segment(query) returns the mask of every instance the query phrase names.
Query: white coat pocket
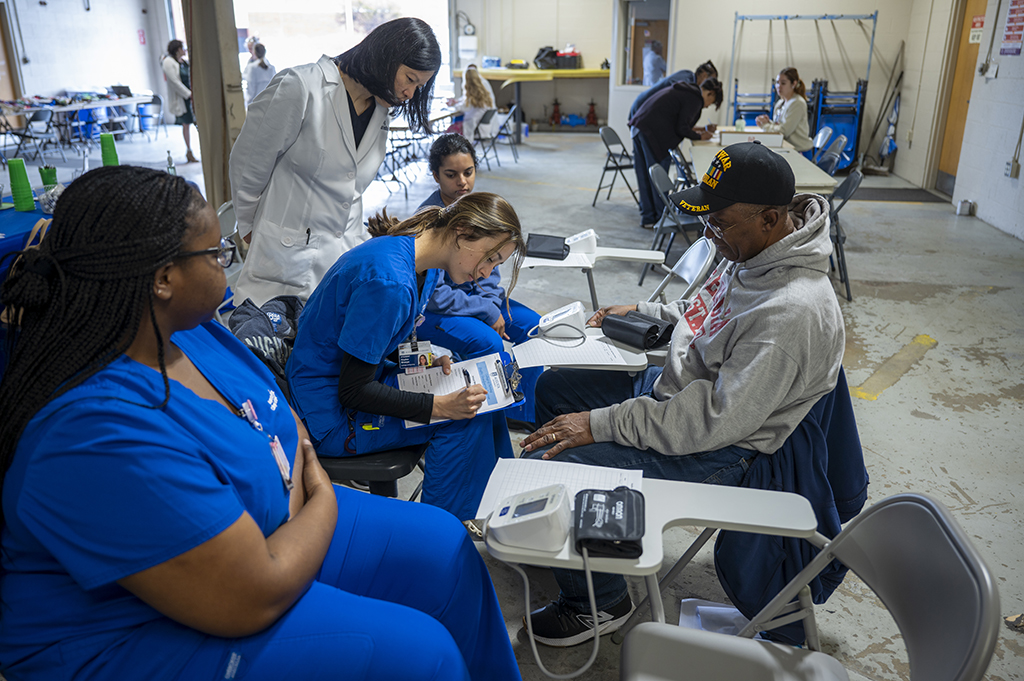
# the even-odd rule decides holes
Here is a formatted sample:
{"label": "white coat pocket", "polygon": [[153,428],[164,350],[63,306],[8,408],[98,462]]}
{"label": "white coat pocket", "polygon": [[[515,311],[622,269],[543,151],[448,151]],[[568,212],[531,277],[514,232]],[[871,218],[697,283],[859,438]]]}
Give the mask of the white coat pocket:
{"label": "white coat pocket", "polygon": [[267,221],[253,235],[250,258],[255,255],[258,266],[251,269],[251,275],[254,280],[260,280],[297,288],[311,287],[315,260],[320,246],[320,236],[306,231],[279,226]]}

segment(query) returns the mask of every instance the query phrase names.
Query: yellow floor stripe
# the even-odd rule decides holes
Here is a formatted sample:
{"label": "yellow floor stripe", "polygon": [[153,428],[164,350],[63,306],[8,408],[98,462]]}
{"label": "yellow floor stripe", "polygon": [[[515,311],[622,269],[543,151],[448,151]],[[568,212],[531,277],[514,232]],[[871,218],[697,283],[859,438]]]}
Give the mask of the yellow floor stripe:
{"label": "yellow floor stripe", "polygon": [[876,370],[862,385],[850,388],[850,396],[873,401],[877,399],[886,389],[896,384],[901,377],[931,349],[937,346],[938,342],[929,336],[922,334],[917,336],[894,355],[883,362]]}

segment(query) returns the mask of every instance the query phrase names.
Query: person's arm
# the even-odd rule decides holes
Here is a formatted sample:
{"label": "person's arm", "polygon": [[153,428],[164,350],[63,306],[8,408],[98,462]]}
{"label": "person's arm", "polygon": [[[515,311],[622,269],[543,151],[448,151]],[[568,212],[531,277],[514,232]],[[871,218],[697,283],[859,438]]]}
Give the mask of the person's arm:
{"label": "person's arm", "polygon": [[119,584],[162,614],[184,625],[213,636],[234,638],[252,635],[273,624],[306,590],[321,567],[335,529],[337,517],[337,501],[331,482],[319,462],[311,444],[306,440],[301,446],[303,450],[302,480],[305,492],[304,503],[298,512],[266,538],[247,511],[225,530],[194,548],[164,562],[118,580]]}
{"label": "person's arm", "polygon": [[258,99],[254,98],[246,114],[246,120],[231,151],[229,163],[229,175],[231,183],[233,203],[239,234],[248,241],[259,202],[270,180],[278,159],[290,148],[297,138],[305,115],[307,100],[306,88],[297,74],[290,72],[271,82]]}
{"label": "person's arm", "polygon": [[181,80],[179,66],[178,62],[172,58],[165,58],[161,65],[165,75],[169,87],[173,93],[184,99],[190,99],[192,96],[191,90],[183,85]]}
{"label": "person's arm", "polygon": [[[444,281],[438,283],[428,303],[427,308],[432,313],[444,315],[474,317],[492,326],[501,315],[500,308],[500,298],[496,300],[493,286],[484,287],[487,281],[478,282],[479,291],[475,289],[467,291],[455,285],[446,277]],[[491,276],[496,276],[497,269]]]}
{"label": "person's arm", "polygon": [[794,97],[793,99],[778,103],[774,121],[770,121],[761,126],[764,131],[769,132],[781,132],[784,138],[788,138],[796,129],[800,122],[800,114],[798,103],[803,104],[806,113],[806,102],[798,97]]}
{"label": "person's arm", "polygon": [[[773,343],[758,341],[736,344],[728,358],[720,367],[715,381],[700,379],[683,386],[667,400],[660,401],[650,397],[639,397],[590,412],[589,424],[595,441],[612,441],[627,446],[653,449],[664,453],[683,454],[714,450],[743,440],[757,431],[802,381],[801,366],[786,350]],[[674,343],[669,352],[686,352],[688,348],[676,348]]]}
{"label": "person's arm", "polygon": [[681,137],[685,137],[694,140],[709,139],[711,135],[709,132],[705,138],[702,132],[698,130],[694,127],[700,116],[703,109],[701,100],[692,96],[685,96],[680,98],[681,103],[678,116],[676,122],[676,133]]}
{"label": "person's arm", "polygon": [[343,352],[338,384],[339,399],[343,407],[367,413],[377,414],[415,421],[421,423],[429,423],[433,405],[433,395],[403,391],[375,380],[377,365],[367,363]]}

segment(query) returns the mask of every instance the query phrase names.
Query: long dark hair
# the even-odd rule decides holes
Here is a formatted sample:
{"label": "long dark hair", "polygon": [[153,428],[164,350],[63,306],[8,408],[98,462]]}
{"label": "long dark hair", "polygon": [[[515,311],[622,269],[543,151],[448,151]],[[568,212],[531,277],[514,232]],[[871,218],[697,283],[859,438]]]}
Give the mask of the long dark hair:
{"label": "long dark hair", "polygon": [[431,145],[428,157],[428,167],[432,174],[437,174],[446,158],[454,154],[464,153],[470,156],[475,167],[477,163],[474,145],[460,133],[446,133],[439,136]]}
{"label": "long dark hair", "polygon": [[[427,23],[417,18],[402,18],[387,22],[377,27],[358,44],[334,59],[341,71],[354,79],[372,94],[388,103],[393,109],[393,117],[404,113],[411,131],[432,131],[429,121],[429,110],[436,73],[441,64],[441,51],[434,33]],[[394,91],[394,85],[398,67],[403,64],[413,70],[435,72],[428,81],[418,88],[411,99],[403,103],[399,102]]]}
{"label": "long dark hair", "polygon": [[400,221],[387,215],[385,211],[367,220],[370,237],[389,236],[417,236],[431,230],[437,230],[443,239],[458,244],[459,240],[473,241],[490,237],[498,237],[500,242],[481,258],[481,263],[509,243],[514,244],[516,249],[511,259],[513,271],[506,289],[506,299],[510,296],[517,280],[519,270],[525,254],[525,243],[519,219],[515,211],[507,201],[496,194],[481,192],[465,194],[447,207],[427,206],[406,220]]}
{"label": "long dark hair", "polygon": [[806,87],[799,75],[798,70],[794,67],[786,67],[780,71],[779,75],[784,76],[793,84],[793,89],[796,94],[806,99]]}
{"label": "long dark hair", "polygon": [[5,307],[11,327],[8,331],[8,354],[10,361],[0,387],[0,489],[23,430],[36,413],[54,399],[86,381],[125,352],[134,341],[144,314],[149,314],[157,334],[160,369],[164,378],[165,400],[169,394],[162,339],[153,313],[152,298],[155,271],[175,258],[193,226],[195,214],[206,205],[203,197],[182,178],[156,170],[127,166],[109,166],[90,171],[69,185],[57,202],[51,227],[38,248],[20,252],[0,290],[0,301]]}
{"label": "long dark hair", "polygon": [[716,77],[708,77],[701,83],[700,87],[701,91],[705,90],[713,92],[715,96],[714,102],[716,110],[720,109],[723,99],[723,89],[721,84]]}

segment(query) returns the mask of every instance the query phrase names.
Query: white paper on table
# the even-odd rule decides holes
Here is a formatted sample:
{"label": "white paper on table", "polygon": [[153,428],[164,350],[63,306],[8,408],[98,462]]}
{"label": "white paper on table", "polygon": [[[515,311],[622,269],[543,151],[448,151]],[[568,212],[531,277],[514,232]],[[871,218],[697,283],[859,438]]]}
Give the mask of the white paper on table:
{"label": "white paper on table", "polygon": [[[514,393],[508,391],[500,356],[497,352],[489,355],[452,364],[450,374],[445,375],[441,367],[432,367],[420,373],[399,373],[398,378],[398,389],[418,393],[429,393],[436,396],[445,395],[465,389],[466,385],[463,369],[469,372],[471,384],[481,384],[487,391],[486,400],[477,413],[484,413],[508,407],[515,403]],[[405,428],[411,428],[427,425],[418,422],[405,420]],[[432,419],[431,424],[442,422],[449,419]]]}
{"label": "white paper on table", "polygon": [[522,368],[541,366],[590,366],[623,365],[627,363],[621,352],[608,338],[601,336],[587,336],[583,339],[535,338],[515,346],[514,353],[518,366]]}
{"label": "white paper on table", "polygon": [[610,490],[623,485],[642,492],[643,474],[641,470],[630,470],[538,459],[499,459],[489,479],[478,508],[477,517],[484,518],[498,507],[507,497],[556,484],[565,484],[571,507],[574,502],[576,494],[583,489],[601,489]]}
{"label": "white paper on table", "polygon": [[591,269],[593,266],[591,259],[592,254],[576,252],[571,252],[562,260],[558,260],[546,258],[528,257],[523,259],[522,267],[566,267],[586,269]]}

